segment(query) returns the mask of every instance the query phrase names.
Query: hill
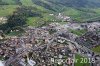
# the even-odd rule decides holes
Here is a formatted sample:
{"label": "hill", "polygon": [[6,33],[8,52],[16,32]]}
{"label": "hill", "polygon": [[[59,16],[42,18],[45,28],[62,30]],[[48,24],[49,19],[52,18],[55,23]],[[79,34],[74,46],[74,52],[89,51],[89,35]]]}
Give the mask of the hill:
{"label": "hill", "polygon": [[23,6],[32,6],[38,8],[40,10],[45,11],[49,13],[58,13],[60,12],[65,14],[66,15],[70,16],[74,19],[80,21],[85,21],[97,18],[100,16],[99,12],[100,14],[100,0],[94,0],[96,1],[92,0],[0,0],[0,7],[1,5],[0,10],[0,16],[5,16],[9,15],[13,13],[13,11],[15,11],[17,7],[25,5]]}

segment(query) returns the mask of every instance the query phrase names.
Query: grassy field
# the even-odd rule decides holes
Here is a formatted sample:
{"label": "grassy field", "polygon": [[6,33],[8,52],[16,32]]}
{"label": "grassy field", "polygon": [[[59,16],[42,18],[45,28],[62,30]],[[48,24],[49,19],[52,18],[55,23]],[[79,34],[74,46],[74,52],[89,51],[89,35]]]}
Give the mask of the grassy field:
{"label": "grassy field", "polygon": [[67,7],[63,13],[64,13],[64,14],[69,16],[73,18],[75,20],[82,22],[87,21],[93,19],[94,20],[98,17],[100,16],[100,8],[90,9],[86,8],[76,9],[68,7],[68,9]]}
{"label": "grassy field", "polygon": [[99,53],[100,53],[100,46],[96,47],[91,49],[94,50],[92,51]]}
{"label": "grassy field", "polygon": [[[87,21],[93,19],[91,20],[99,19],[100,17],[100,8],[91,9],[85,8],[77,9],[70,7],[65,7],[65,9],[63,11],[64,15],[70,16],[71,18],[80,22]],[[48,15],[51,13],[53,13],[58,14],[60,8],[58,6],[58,11],[57,9],[58,12],[54,12],[43,7],[38,5],[34,4],[35,3],[31,1],[33,0],[21,0],[19,1],[23,4],[21,5],[28,6],[32,6],[37,8],[43,16],[43,18],[37,17],[29,17],[27,21],[27,24],[32,26],[36,26],[39,24],[37,23],[38,21],[40,25],[40,23],[44,22],[51,21],[55,20],[55,18],[53,15],[52,17]],[[0,9],[0,17],[5,16],[7,16],[13,14],[13,13],[16,9],[16,8],[20,6],[18,5],[16,5],[16,1],[12,0],[3,0],[3,2],[5,2],[9,4],[10,5],[4,5],[2,6],[1,4]],[[74,33],[78,35],[80,35],[85,32],[83,31],[71,31]],[[42,0],[44,3],[51,4],[49,2]],[[52,8],[56,8],[54,7],[56,6],[52,7]],[[35,11],[34,9],[33,11]],[[12,4],[14,5],[11,5]]]}
{"label": "grassy field", "polygon": [[6,16],[10,15],[15,11],[17,7],[20,7],[17,5],[4,5],[0,7],[0,16]]}
{"label": "grassy field", "polygon": [[27,23],[28,25],[33,26],[37,26],[37,22],[41,19],[38,17],[30,17],[29,19],[28,17]]}
{"label": "grassy field", "polygon": [[32,0],[20,0],[23,5],[28,6],[32,6],[33,5]]}
{"label": "grassy field", "polygon": [[76,65],[74,66],[90,66],[90,65],[87,61],[87,63],[82,62],[84,63],[81,63],[82,60],[80,59],[83,58],[83,59],[85,58],[81,56],[77,54],[75,56],[77,60],[78,58],[78,62],[74,64]]}
{"label": "grassy field", "polygon": [[14,32],[10,32],[10,33],[6,35],[11,36],[20,36],[24,33],[26,32],[20,31],[12,31]]}
{"label": "grassy field", "polygon": [[15,1],[13,0],[2,0],[2,1],[7,3],[8,4],[15,4]]}
{"label": "grassy field", "polygon": [[75,35],[81,36],[87,32],[87,31],[83,29],[81,30],[74,30],[70,29],[69,31],[74,34],[77,34]]}
{"label": "grassy field", "polygon": [[[87,21],[93,19],[93,20],[98,19],[100,18],[100,8],[93,8],[95,9],[87,8],[83,8],[77,9],[70,7],[65,7],[63,11],[64,14],[71,17],[75,20],[76,20],[80,22]],[[0,7],[0,16],[7,16],[12,14],[13,12],[13,11],[17,10],[15,8],[19,6],[14,4],[16,4],[16,1],[12,0],[3,0],[3,2],[5,2],[9,4],[9,5],[4,5]],[[33,6],[37,8],[42,11],[51,12],[52,14],[52,11],[45,8],[41,6],[34,4],[35,3],[31,1],[33,0],[21,0],[19,1],[23,4],[21,5],[28,6]],[[49,2],[42,0],[44,2],[48,4],[51,4]],[[47,15],[45,18],[48,19],[46,17],[48,17]],[[10,5],[12,4],[13,4],[15,5]],[[54,8],[53,6],[52,8]],[[59,12],[59,9],[58,10]]]}
{"label": "grassy field", "polygon": [[44,23],[54,22],[52,21],[56,19],[55,18],[54,16],[51,16],[47,13],[42,13],[43,18],[42,16],[42,18],[38,17],[29,17],[27,21],[27,24],[31,26],[36,26],[34,27],[42,25]]}

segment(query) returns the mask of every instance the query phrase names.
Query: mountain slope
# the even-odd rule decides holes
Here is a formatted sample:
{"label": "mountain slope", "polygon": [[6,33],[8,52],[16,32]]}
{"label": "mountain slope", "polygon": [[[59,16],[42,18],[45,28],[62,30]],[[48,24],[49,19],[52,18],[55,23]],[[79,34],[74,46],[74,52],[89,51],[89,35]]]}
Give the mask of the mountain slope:
{"label": "mountain slope", "polygon": [[98,7],[99,9],[100,5],[100,0],[0,0],[0,2],[5,3],[9,5],[17,5],[21,4],[22,5],[29,6],[36,5],[41,6],[45,8],[51,10],[55,10],[53,9],[59,8],[59,10],[62,6],[62,8],[66,7],[70,7],[73,8],[71,7],[76,8],[86,8],[90,7],[88,8]]}
{"label": "mountain slope", "polygon": [[[41,6],[45,7],[47,7],[45,5],[49,6],[50,7],[51,5],[52,9],[54,7],[58,7],[61,8],[59,6],[65,7],[63,6],[68,7],[81,8],[81,7],[86,8],[87,7],[91,8],[96,7],[100,7],[100,1],[98,0],[93,1],[95,0],[32,0],[33,2],[34,3]],[[56,5],[55,6],[55,4],[56,4]],[[44,5],[45,6],[43,6],[43,5]]]}
{"label": "mountain slope", "polygon": [[[10,15],[12,11],[10,12],[10,8],[12,8],[14,12],[15,7],[14,9],[12,7],[14,6],[17,6],[18,7],[18,6],[23,6],[24,5],[24,6],[32,6],[38,8],[39,10],[45,11],[45,12],[48,12],[48,13],[56,13],[56,14],[60,12],[65,14],[65,15],[71,16],[71,17],[76,20],[82,21],[82,20],[89,20],[93,18],[96,18],[100,16],[99,12],[100,13],[100,0],[0,0],[0,2],[3,2],[1,4],[3,7],[0,7],[0,11],[1,13],[0,13],[0,16],[6,16],[6,13],[4,13],[4,15],[2,15],[2,13],[4,11],[5,12],[6,9],[5,9],[5,7],[9,9],[9,11],[10,13],[7,14],[7,15]],[[12,7],[8,8],[9,5],[12,6]],[[2,8],[4,8],[4,10],[2,11]],[[5,4],[3,5],[3,4]],[[4,6],[6,6],[4,7]],[[2,11],[2,12],[1,12]]]}

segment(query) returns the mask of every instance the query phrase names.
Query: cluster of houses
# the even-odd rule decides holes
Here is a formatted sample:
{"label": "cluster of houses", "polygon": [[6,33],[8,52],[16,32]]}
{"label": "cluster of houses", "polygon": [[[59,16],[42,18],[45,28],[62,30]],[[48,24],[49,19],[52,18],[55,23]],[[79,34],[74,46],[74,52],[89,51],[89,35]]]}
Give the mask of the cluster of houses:
{"label": "cluster of houses", "polygon": [[83,45],[91,49],[92,48],[97,47],[95,46],[100,46],[100,34],[96,32],[89,32],[84,35],[80,37],[76,38],[76,41],[81,45]]}
{"label": "cluster of houses", "polygon": [[[47,26],[39,28],[33,28],[31,27],[25,28],[26,33],[22,34],[24,35],[20,37],[14,36],[15,37],[10,37],[4,41],[0,43],[0,57],[3,57],[3,60],[7,61],[5,62],[6,66],[10,65],[10,64],[14,66],[36,66],[34,65],[41,66],[54,66],[55,64],[60,65],[68,66],[69,65],[73,66],[74,64],[75,63],[71,63],[72,59],[75,59],[74,56],[75,53],[79,53],[79,45],[75,43],[74,44],[75,38],[78,36],[75,36],[66,30],[65,30],[66,28],[61,26],[60,24],[56,23],[52,23]],[[94,35],[90,37],[93,38],[94,41],[97,40],[96,33],[96,35],[92,34]],[[84,35],[83,38],[84,39],[89,38],[87,34],[86,38]],[[58,26],[59,28],[59,29],[57,28]],[[82,43],[81,40],[80,43]],[[87,52],[89,51],[88,49]],[[89,35],[91,35],[90,33]],[[99,43],[99,40],[98,41]],[[83,49],[84,51],[84,48]]]}
{"label": "cluster of houses", "polygon": [[[51,27],[50,29],[46,28],[48,29],[42,28],[26,28],[26,32],[23,36],[19,37],[11,37],[5,41],[1,44],[0,45],[0,56],[2,56],[7,59],[4,59],[8,61],[6,63],[7,65],[11,64],[14,65],[12,64],[17,64],[13,66],[21,65],[22,66],[27,65],[25,66],[29,65],[33,66],[31,65],[46,66],[51,66],[55,64],[60,64],[58,65],[63,64],[61,63],[65,62],[64,64],[67,65],[68,65],[67,60],[66,62],[65,61],[68,58],[73,58],[73,57],[72,53],[76,51],[75,48],[77,48],[73,45],[70,49],[69,43],[70,44],[69,42],[67,45],[67,41],[66,41],[56,34],[50,34],[48,30],[51,30]],[[25,60],[27,60],[27,63],[25,63]],[[58,62],[57,60],[58,58],[59,60]],[[29,55],[32,54],[32,56]],[[16,61],[11,61],[14,60]],[[63,61],[63,62],[62,62],[59,61]],[[54,60],[55,58],[55,62]],[[20,64],[19,62],[20,60]],[[71,49],[72,48],[74,49]],[[22,59],[24,60],[21,60]]]}
{"label": "cluster of houses", "polygon": [[71,17],[63,15],[62,13],[59,13],[57,16],[58,19],[62,19],[62,21],[69,21],[67,22],[71,21]]}
{"label": "cluster of houses", "polygon": [[94,22],[92,23],[85,23],[81,24],[81,27],[87,29],[89,31],[93,31],[100,30],[100,22]]}
{"label": "cluster of houses", "polygon": [[[55,16],[58,20],[63,21],[67,21],[68,22],[72,21],[71,17],[67,16],[63,15],[65,14],[59,13],[57,15],[53,14],[48,14],[51,16]],[[52,20],[55,21],[57,20]]]}
{"label": "cluster of houses", "polygon": [[0,17],[0,22],[1,24],[6,23],[7,19],[6,17]]}

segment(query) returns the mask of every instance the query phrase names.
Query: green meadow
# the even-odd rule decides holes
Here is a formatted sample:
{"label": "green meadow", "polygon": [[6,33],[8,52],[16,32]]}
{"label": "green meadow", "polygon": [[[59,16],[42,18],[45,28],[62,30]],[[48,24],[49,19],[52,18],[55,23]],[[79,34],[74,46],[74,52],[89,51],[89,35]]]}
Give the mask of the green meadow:
{"label": "green meadow", "polygon": [[75,63],[75,66],[90,66],[90,64],[88,62],[88,57],[87,60],[86,64],[84,61],[81,60],[86,58],[84,57],[83,57],[80,55],[76,54],[75,56],[75,60],[76,59],[79,61]]}
{"label": "green meadow", "polygon": [[13,13],[16,9],[16,8],[20,6],[17,5],[4,5],[0,7],[0,16],[7,16],[13,14]]}
{"label": "green meadow", "polygon": [[100,46],[92,48],[93,51],[99,53],[100,53]]}

